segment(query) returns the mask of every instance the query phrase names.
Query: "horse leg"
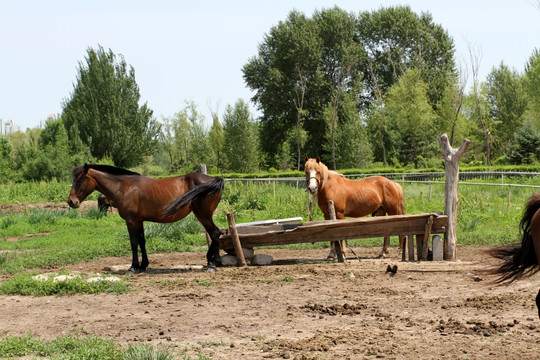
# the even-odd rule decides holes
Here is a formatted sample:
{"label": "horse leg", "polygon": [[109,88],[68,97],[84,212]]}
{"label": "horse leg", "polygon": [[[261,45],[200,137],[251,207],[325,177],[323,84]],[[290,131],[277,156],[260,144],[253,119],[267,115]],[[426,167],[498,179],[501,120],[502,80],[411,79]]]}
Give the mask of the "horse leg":
{"label": "horse leg", "polygon": [[[386,236],[383,241],[383,247],[381,253],[376,257],[379,258],[383,258],[390,253],[388,249],[390,245],[390,237]],[[373,217],[378,216],[385,216],[386,212],[383,207],[381,207],[375,211],[372,215]]]}
{"label": "horse leg", "polygon": [[[141,223],[137,225],[128,226],[128,231],[130,236],[130,240],[132,252],[132,265],[125,274],[136,274],[146,270],[146,268],[148,265],[148,260],[145,247],[144,231]],[[141,247],[142,257],[142,268],[139,264],[138,257],[138,250],[139,246]]]}
{"label": "horse leg", "polygon": [[141,264],[139,268],[140,272],[145,272],[149,264],[147,253],[145,246],[145,241],[144,228],[141,228],[139,235],[139,245],[141,252]]}
{"label": "horse leg", "polygon": [[207,231],[211,239],[211,243],[208,250],[206,257],[207,257],[207,267],[208,271],[217,271],[217,266],[221,266],[221,258],[219,252],[219,241],[220,231],[218,227],[214,225],[214,228]]}
{"label": "horse leg", "polygon": [[203,226],[211,238],[211,242],[206,256],[207,260],[207,271],[217,271],[217,266],[221,266],[221,258],[219,252],[219,237],[221,233],[219,229],[213,221],[212,216],[213,211],[202,211],[197,209],[193,209],[193,212],[199,221]]}

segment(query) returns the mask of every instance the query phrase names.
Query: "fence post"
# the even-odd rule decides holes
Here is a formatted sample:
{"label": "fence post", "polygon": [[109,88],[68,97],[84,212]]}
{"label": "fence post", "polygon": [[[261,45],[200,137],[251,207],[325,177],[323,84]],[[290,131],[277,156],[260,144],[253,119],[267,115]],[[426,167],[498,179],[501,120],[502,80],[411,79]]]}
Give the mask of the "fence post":
{"label": "fence post", "polygon": [[508,188],[508,192],[507,203],[507,207],[506,212],[510,211],[509,210],[511,195],[511,186],[509,183]]}

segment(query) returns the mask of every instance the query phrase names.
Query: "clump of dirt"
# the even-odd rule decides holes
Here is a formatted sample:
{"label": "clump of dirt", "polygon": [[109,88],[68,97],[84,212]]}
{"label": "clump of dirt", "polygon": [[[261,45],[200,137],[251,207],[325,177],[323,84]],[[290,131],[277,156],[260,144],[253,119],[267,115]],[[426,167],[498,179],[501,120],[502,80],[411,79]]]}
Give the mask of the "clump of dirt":
{"label": "clump of dirt", "polygon": [[334,305],[326,306],[319,304],[307,304],[300,307],[300,309],[304,309],[334,316],[339,314],[342,315],[351,315],[360,314],[362,310],[366,310],[367,306],[363,304],[352,304],[346,303],[342,305]]}

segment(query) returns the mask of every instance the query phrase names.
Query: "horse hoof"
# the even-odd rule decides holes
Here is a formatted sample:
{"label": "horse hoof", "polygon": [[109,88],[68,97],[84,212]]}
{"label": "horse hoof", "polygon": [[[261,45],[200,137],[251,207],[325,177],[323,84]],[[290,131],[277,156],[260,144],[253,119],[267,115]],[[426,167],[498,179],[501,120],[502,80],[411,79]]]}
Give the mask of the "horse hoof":
{"label": "horse hoof", "polygon": [[207,272],[217,272],[217,267],[214,265],[211,265],[207,266]]}
{"label": "horse hoof", "polygon": [[146,268],[134,268],[132,267],[126,271],[125,275],[128,275],[139,274],[146,271]]}

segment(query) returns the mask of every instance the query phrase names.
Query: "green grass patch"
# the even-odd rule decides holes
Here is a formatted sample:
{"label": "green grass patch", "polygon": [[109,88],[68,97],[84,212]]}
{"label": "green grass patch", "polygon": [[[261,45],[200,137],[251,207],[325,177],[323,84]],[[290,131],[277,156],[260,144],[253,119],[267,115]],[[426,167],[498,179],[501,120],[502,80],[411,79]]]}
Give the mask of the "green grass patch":
{"label": "green grass patch", "polygon": [[173,351],[165,347],[161,347],[145,344],[124,348],[113,340],[92,336],[84,337],[74,336],[60,337],[51,341],[46,341],[29,335],[25,337],[20,337],[8,336],[0,339],[0,359],[17,359],[22,357],[29,358],[45,358],[59,360],[86,360],[90,359],[111,360],[173,360],[177,359],[186,360],[213,360],[200,353],[195,357],[183,354],[181,357],[175,355]]}
{"label": "green grass patch", "polygon": [[83,276],[79,274],[48,274],[41,279],[36,276],[29,273],[23,273],[3,282],[0,286],[0,294],[5,295],[25,295],[40,296],[55,295],[57,296],[69,294],[97,294],[102,293],[123,294],[129,291],[130,285],[124,281],[117,278],[106,279],[108,277],[87,276]]}

